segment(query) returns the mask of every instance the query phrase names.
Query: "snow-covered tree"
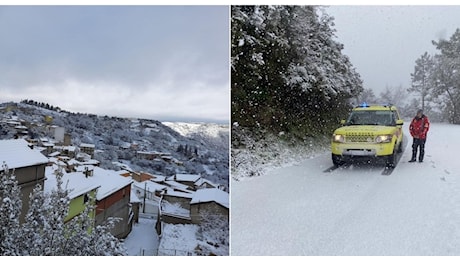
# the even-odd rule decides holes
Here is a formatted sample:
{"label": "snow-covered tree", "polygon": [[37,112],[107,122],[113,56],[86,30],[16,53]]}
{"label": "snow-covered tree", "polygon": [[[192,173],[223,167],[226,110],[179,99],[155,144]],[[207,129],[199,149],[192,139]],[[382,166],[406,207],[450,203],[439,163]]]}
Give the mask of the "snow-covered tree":
{"label": "snow-covered tree", "polygon": [[56,170],[57,187],[49,194],[44,192],[38,184],[30,195],[29,209],[24,223],[20,226],[19,219],[21,208],[20,191],[14,174],[4,163],[0,181],[0,192],[2,200],[0,207],[0,223],[1,227],[0,240],[0,255],[13,255],[60,256],[92,256],[125,255],[126,250],[121,242],[110,233],[116,219],[111,219],[103,225],[94,226],[94,214],[95,210],[94,199],[88,201],[84,210],[80,215],[65,223],[68,212],[69,204],[68,190],[63,188],[62,177],[62,170]]}
{"label": "snow-covered tree", "polygon": [[0,255],[8,255],[12,256],[16,255],[20,255],[20,249],[17,242],[21,239],[19,218],[21,213],[22,205],[20,189],[13,170],[10,170],[4,161],[0,170],[0,222]]}
{"label": "snow-covered tree", "polygon": [[457,29],[449,40],[441,40],[438,42],[433,41],[433,43],[437,49],[441,51],[441,54],[435,55],[435,64],[432,79],[434,83],[434,87],[432,92],[433,96],[438,97],[441,102],[441,106],[444,111],[449,122],[456,124],[460,124],[460,29]]}
{"label": "snow-covered tree", "polygon": [[203,243],[201,243],[200,247],[202,255],[229,255],[229,223],[228,218],[223,216],[214,214],[210,212],[204,212],[200,215],[202,220],[200,225],[200,229]]}
{"label": "snow-covered tree", "polygon": [[429,98],[430,91],[433,87],[433,83],[430,79],[432,76],[434,65],[433,59],[426,51],[421,57],[416,60],[416,64],[414,69],[414,73],[411,73],[411,78],[412,84],[408,91],[410,92],[414,92],[420,95],[421,101],[421,109],[425,110],[425,107],[428,96]]}
{"label": "snow-covered tree", "polygon": [[350,99],[358,95],[362,90],[362,82],[346,56],[341,53],[343,46],[334,40],[333,18],[314,6],[232,6],[231,70],[232,76],[231,92],[232,96],[232,122],[244,127],[257,127],[277,133],[283,131],[302,138],[308,135],[325,134],[343,118],[350,106]]}

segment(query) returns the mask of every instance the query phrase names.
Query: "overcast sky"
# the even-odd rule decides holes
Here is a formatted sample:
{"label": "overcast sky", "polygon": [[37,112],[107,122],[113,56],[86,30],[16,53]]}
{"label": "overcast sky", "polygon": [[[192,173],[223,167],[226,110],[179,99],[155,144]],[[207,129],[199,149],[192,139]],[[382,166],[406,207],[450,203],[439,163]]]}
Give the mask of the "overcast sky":
{"label": "overcast sky", "polygon": [[225,6],[56,6],[0,6],[0,102],[30,99],[48,103],[75,112],[149,118],[164,121],[197,121],[229,123],[229,8]]}
{"label": "overcast sky", "polygon": [[415,60],[425,52],[432,54],[438,53],[432,41],[442,39],[449,39],[454,32],[456,28],[460,28],[460,6],[350,6],[331,6],[325,9],[327,13],[335,18],[335,27],[339,42],[344,44],[343,52],[348,56],[354,66],[360,74],[366,88],[372,88],[377,96],[387,86],[409,88],[411,83],[410,73],[414,72]]}

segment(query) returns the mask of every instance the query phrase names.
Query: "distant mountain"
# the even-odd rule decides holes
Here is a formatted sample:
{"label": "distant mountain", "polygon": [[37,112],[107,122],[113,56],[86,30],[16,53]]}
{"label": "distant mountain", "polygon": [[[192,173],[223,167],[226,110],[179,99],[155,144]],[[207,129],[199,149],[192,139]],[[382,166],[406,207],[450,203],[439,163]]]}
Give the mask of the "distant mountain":
{"label": "distant mountain", "polygon": [[[14,138],[17,129],[8,123],[13,118],[28,128],[28,138],[54,137],[53,126],[64,127],[66,133],[70,134],[73,145],[78,146],[82,143],[94,144],[96,148],[95,159],[100,161],[103,168],[118,170],[122,163],[134,170],[169,176],[178,173],[200,174],[209,180],[228,187],[229,171],[229,126],[205,123],[199,124],[161,122],[149,119],[126,118],[103,116],[62,111],[51,105],[39,105],[29,102],[0,104],[0,109],[4,110],[0,117],[0,139]],[[151,152],[155,154],[162,154],[163,158],[146,159],[139,156],[138,152]]]}

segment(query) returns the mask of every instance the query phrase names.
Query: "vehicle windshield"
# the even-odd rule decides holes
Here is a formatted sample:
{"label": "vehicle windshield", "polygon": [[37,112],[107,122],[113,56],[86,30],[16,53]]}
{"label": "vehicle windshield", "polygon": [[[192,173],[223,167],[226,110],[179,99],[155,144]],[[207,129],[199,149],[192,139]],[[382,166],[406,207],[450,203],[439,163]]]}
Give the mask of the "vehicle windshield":
{"label": "vehicle windshield", "polygon": [[345,125],[376,125],[391,126],[395,126],[396,122],[393,111],[378,110],[376,111],[352,111]]}

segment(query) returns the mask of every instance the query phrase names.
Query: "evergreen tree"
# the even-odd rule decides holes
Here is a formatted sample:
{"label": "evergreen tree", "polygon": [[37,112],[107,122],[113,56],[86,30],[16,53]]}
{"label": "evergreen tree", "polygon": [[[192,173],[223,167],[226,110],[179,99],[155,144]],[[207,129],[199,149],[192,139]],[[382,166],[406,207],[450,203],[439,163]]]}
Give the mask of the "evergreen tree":
{"label": "evergreen tree", "polygon": [[442,53],[435,56],[435,67],[433,73],[432,80],[434,83],[434,88],[432,92],[433,96],[438,98],[442,103],[442,107],[450,123],[460,124],[460,29],[457,29],[449,40],[441,40],[438,42],[433,41],[433,43],[440,52]]}
{"label": "evergreen tree", "polygon": [[434,62],[432,57],[426,52],[420,57],[416,60],[416,64],[414,69],[414,73],[411,73],[411,78],[412,84],[408,91],[410,92],[414,92],[420,95],[421,101],[421,109],[425,110],[426,102],[432,88],[432,81],[430,81],[434,67]]}
{"label": "evergreen tree", "polygon": [[21,213],[22,205],[20,189],[13,170],[10,171],[7,165],[3,161],[0,177],[0,219],[0,255],[7,256],[7,255],[11,256],[20,255],[20,250],[18,242],[21,238],[20,233],[20,227],[19,218]]}
{"label": "evergreen tree", "polygon": [[273,132],[284,131],[302,138],[306,135],[327,134],[349,110],[351,98],[357,96],[362,90],[362,82],[346,56],[341,53],[343,46],[334,40],[333,18],[324,14],[320,16],[318,7],[313,6],[232,6],[231,70],[232,122],[244,127],[259,127]]}
{"label": "evergreen tree", "polygon": [[2,202],[0,206],[0,223],[1,227],[0,240],[0,255],[28,255],[51,256],[91,256],[114,255],[126,255],[126,250],[121,242],[110,233],[115,220],[111,219],[105,224],[94,227],[94,215],[95,209],[94,198],[87,203],[85,209],[80,215],[65,223],[65,219],[68,213],[69,202],[68,191],[62,187],[62,169],[56,170],[57,187],[49,194],[43,192],[40,186],[36,186],[30,197],[30,204],[25,223],[19,225],[19,217],[21,210],[20,190],[15,179],[13,171],[9,171],[6,165],[2,165],[5,172],[1,174],[0,191]]}

